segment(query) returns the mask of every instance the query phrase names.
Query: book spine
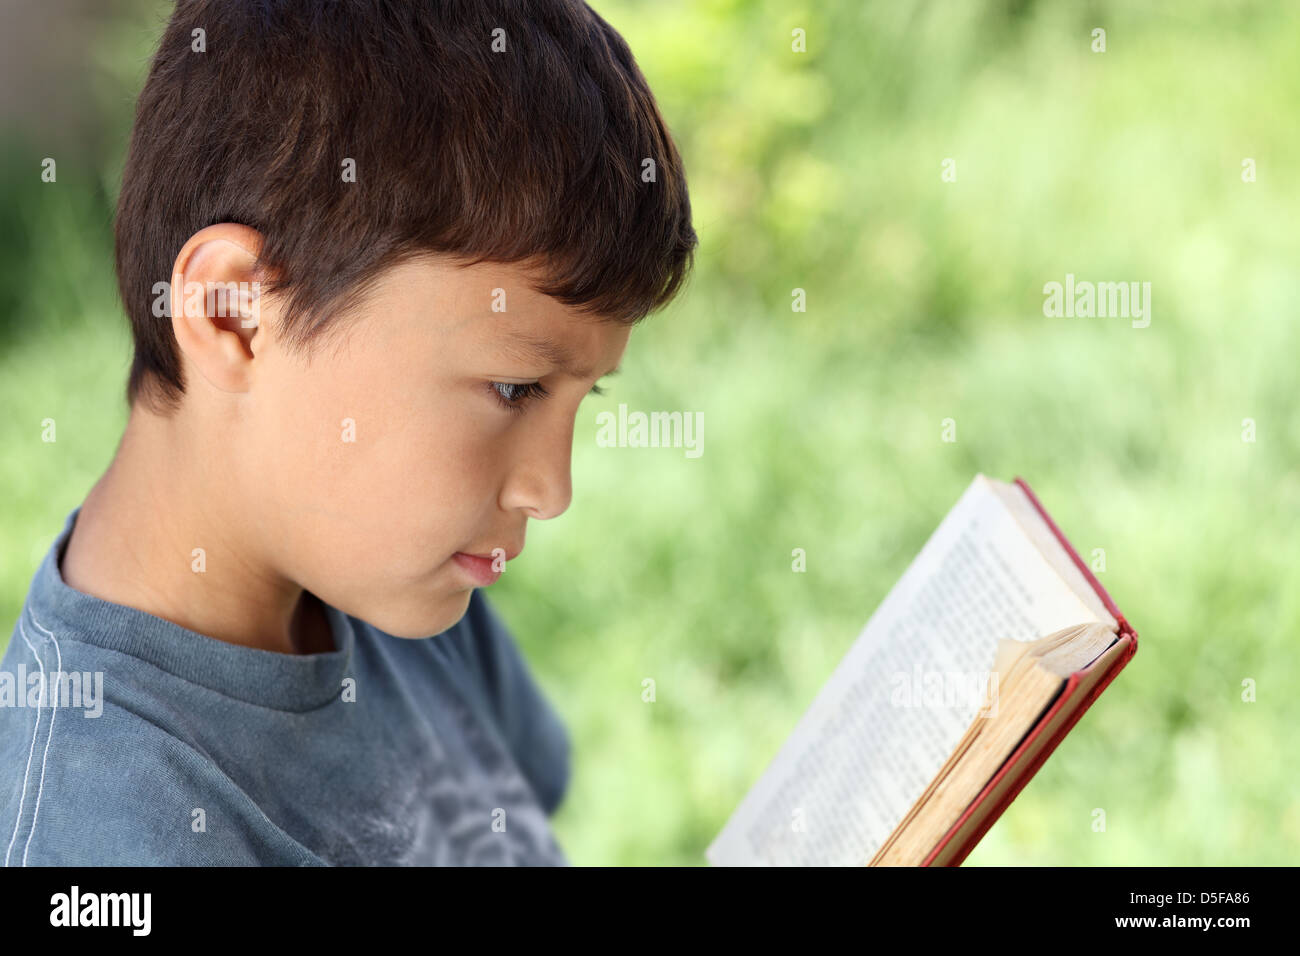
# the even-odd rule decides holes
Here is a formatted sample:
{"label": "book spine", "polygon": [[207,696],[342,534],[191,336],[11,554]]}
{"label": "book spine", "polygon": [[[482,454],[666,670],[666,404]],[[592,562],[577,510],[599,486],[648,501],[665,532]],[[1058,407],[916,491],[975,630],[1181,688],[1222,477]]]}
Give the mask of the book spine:
{"label": "book spine", "polygon": [[[1002,768],[963,814],[942,841],[931,851],[921,865],[928,866],[958,832],[970,816],[1009,773],[1017,774],[1017,779],[979,827],[965,842],[962,848],[946,865],[957,866],[965,859],[1010,804],[1020,793],[1075,725],[1135,653],[1136,643],[1126,634],[1119,638],[1128,644],[1128,649],[1117,658],[1109,672],[1093,689],[1074,713],[1061,727],[1029,765],[1019,766],[1023,755],[1037,738],[1037,732],[1031,732],[1004,764]],[[1040,726],[1049,723],[1072,698],[1084,672],[1075,672],[1069,679],[1065,688],[1054,704],[1039,722]]]}

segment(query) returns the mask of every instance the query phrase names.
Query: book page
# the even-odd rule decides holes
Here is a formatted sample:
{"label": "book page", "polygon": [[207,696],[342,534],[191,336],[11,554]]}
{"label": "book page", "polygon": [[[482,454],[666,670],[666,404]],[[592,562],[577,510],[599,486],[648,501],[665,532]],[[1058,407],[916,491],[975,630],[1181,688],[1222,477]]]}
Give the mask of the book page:
{"label": "book page", "polygon": [[1118,623],[1068,553],[1056,539],[1025,493],[1018,485],[990,480],[990,484],[1042,553],[1062,578],[1093,612],[1098,619],[1113,629],[1118,629]]}
{"label": "book page", "polygon": [[[981,708],[978,695],[950,692],[964,680],[973,681],[993,667],[999,637],[1027,641],[1097,618],[1055,572],[983,475],[978,474],[874,613],[778,753],[705,853],[713,865],[866,865],[938,773]],[[935,701],[935,680],[945,681]]]}

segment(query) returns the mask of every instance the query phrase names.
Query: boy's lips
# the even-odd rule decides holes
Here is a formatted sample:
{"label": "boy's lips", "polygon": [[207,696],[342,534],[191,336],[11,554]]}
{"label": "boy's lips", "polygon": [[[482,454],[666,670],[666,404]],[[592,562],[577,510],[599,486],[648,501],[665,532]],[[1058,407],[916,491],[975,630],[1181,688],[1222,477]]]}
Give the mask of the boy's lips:
{"label": "boy's lips", "polygon": [[[489,555],[477,555],[458,552],[453,555],[452,560],[466,572],[468,576],[480,586],[486,586],[495,582],[503,571],[495,569],[496,559]],[[515,556],[520,552],[516,551]]]}
{"label": "boy's lips", "polygon": [[456,552],[469,557],[479,557],[490,561],[496,557],[495,551],[500,550],[505,550],[504,560],[508,561],[513,560],[521,553],[523,549],[522,543],[518,548],[511,549],[498,546],[486,552]]}

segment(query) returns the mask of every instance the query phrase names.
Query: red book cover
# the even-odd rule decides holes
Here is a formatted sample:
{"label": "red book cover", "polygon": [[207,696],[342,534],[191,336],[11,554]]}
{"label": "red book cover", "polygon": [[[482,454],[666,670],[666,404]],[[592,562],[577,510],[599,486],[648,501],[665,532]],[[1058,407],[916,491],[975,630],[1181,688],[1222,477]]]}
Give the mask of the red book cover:
{"label": "red book cover", "polygon": [[[1091,705],[1133,656],[1137,648],[1137,634],[1114,603],[1112,599],[1044,508],[1023,478],[1017,477],[1015,481],[1067,552],[1118,624],[1118,640],[1123,646],[1100,679],[1089,691],[1082,690],[1082,685],[1092,682],[1094,665],[1071,675],[1060,694],[980,793],[921,864],[928,867],[942,853],[946,858],[945,865],[959,865],[1020,792]],[[1062,723],[1033,757],[1027,755],[1037,747],[1044,732],[1060,711],[1075,704],[1075,699],[1080,692],[1084,694],[1077,710]],[[986,804],[1005,782],[1010,784],[989,811]],[[977,814],[986,811],[988,815],[972,826],[966,826]]]}

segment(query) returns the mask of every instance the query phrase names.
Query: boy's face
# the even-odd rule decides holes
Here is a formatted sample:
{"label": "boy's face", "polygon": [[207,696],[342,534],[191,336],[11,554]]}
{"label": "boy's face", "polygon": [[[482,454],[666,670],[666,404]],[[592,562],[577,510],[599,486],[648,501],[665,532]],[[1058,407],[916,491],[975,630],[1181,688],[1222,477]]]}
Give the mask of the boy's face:
{"label": "boy's face", "polygon": [[[571,501],[570,452],[579,405],[598,379],[616,369],[626,347],[630,328],[577,315],[553,299],[534,293],[516,266],[486,263],[465,268],[431,257],[398,265],[382,278],[355,316],[307,358],[289,354],[270,333],[277,320],[272,300],[261,302],[259,328],[248,332],[251,357],[241,391],[215,389],[187,364],[187,403],[193,403],[214,427],[210,461],[229,471],[232,513],[249,516],[247,530],[273,568],[326,602],[393,635],[416,638],[440,633],[464,615],[476,580],[453,554],[513,555],[524,546],[527,520],[556,517]],[[551,341],[571,354],[576,378],[543,357],[529,357],[524,342],[529,338]],[[524,385],[540,382],[550,395],[527,399]],[[517,413],[501,406],[504,399],[521,408]]]}

